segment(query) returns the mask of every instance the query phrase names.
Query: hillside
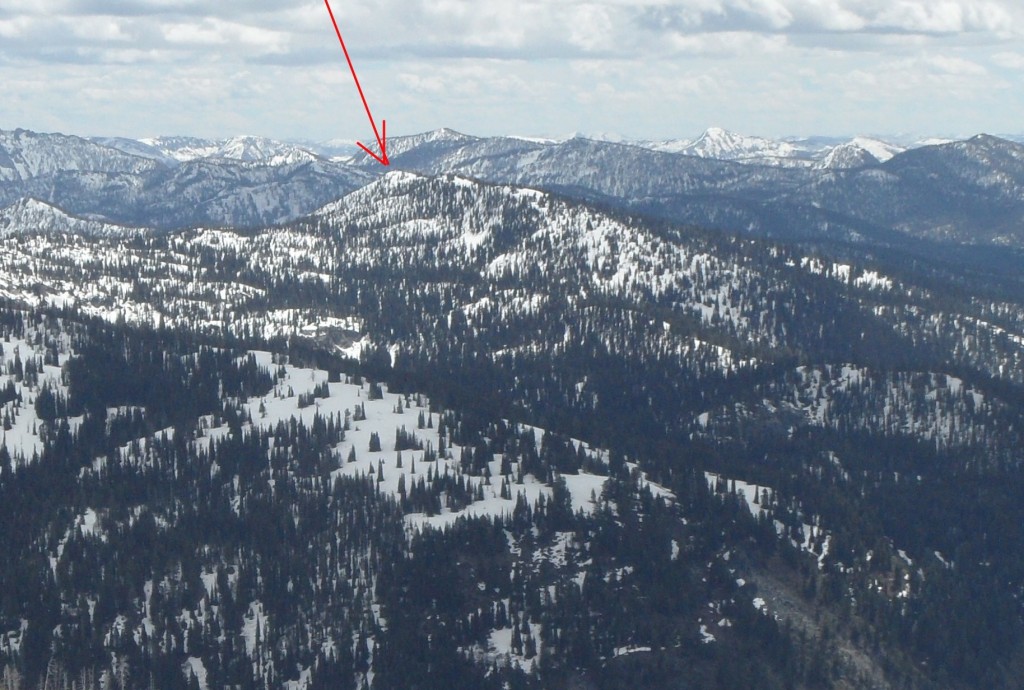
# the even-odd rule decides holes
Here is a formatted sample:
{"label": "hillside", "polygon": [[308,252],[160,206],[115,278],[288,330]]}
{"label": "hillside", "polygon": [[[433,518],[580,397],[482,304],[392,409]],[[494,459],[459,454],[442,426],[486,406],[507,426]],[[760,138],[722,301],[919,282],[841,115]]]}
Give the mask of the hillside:
{"label": "hillside", "polygon": [[[520,170],[549,176],[535,187],[457,175],[390,170],[290,221],[267,227],[122,226],[25,196],[0,213],[0,525],[0,549],[14,556],[0,566],[0,660],[11,687],[34,687],[50,675],[76,687],[445,688],[908,688],[919,690],[1012,687],[1024,655],[1021,417],[1024,412],[1024,314],[1017,255],[1002,248],[989,270],[938,249],[924,252],[870,243],[789,242],[697,227],[612,204],[617,193],[641,200],[657,186],[631,172],[653,155],[678,185],[732,185],[779,170],[588,141],[480,140],[448,131],[394,145],[396,167],[404,155],[511,173],[516,156],[536,156]],[[869,172],[908,180],[953,159],[942,184],[1006,189],[1015,158],[1002,141],[983,139],[898,153]],[[178,191],[154,212],[166,221],[199,188],[229,187],[236,171],[260,172],[291,213],[313,201],[276,186],[271,168],[203,159],[166,164],[159,184]],[[868,171],[803,168],[799,179],[868,176]],[[605,191],[595,196],[554,183],[574,177]],[[255,217],[233,202],[221,212]],[[464,157],[485,143],[494,156]]]}

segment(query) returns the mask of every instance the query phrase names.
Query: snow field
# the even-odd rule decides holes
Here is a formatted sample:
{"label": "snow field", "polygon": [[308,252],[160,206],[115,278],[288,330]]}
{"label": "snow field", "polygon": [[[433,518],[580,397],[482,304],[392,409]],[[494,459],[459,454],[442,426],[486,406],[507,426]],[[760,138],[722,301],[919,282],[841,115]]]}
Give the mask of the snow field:
{"label": "snow field", "polygon": [[[351,415],[350,426],[344,441],[333,449],[339,465],[332,476],[372,477],[381,492],[397,497],[403,476],[406,492],[411,491],[413,484],[430,476],[460,476],[461,445],[448,445],[446,457],[428,463],[424,459],[427,448],[437,449],[441,446],[438,431],[440,416],[429,411],[429,401],[423,396],[393,394],[382,384],[383,399],[369,400],[369,383],[328,382],[328,371],[286,364],[273,392],[267,396],[247,400],[242,406],[258,428],[273,429],[279,423],[295,419],[311,427],[316,416]],[[449,527],[460,517],[503,517],[511,514],[521,494],[532,507],[543,496],[550,499],[553,489],[531,475],[524,475],[522,484],[517,484],[518,466],[514,462],[508,480],[511,498],[502,498],[501,454],[496,454],[489,467],[491,477],[464,475],[467,487],[474,492],[481,488],[485,497],[456,512],[444,506],[440,514],[430,516],[420,513],[406,515],[409,530]],[[599,498],[608,477],[581,472],[577,475],[563,475],[575,511],[592,512],[595,498]],[[400,450],[402,467],[398,467],[399,451],[395,450],[396,432],[403,428],[422,442],[423,450]],[[311,394],[316,387],[326,383],[331,394],[304,408],[298,406],[299,396]],[[254,352],[257,363],[275,374],[279,368],[270,352]],[[209,430],[199,442],[206,443],[227,433],[227,426]],[[381,451],[370,452],[371,434],[378,434]],[[366,420],[354,421],[357,405],[366,411]],[[538,445],[542,442],[544,431],[536,429]],[[425,428],[417,428],[421,413],[424,417]],[[354,448],[356,462],[346,461]],[[664,490],[651,484],[652,490]]]}
{"label": "snow field", "polygon": [[[44,365],[38,375],[38,382],[31,384],[23,378],[20,382],[15,375],[8,373],[8,365],[13,366],[16,360],[20,358],[23,368],[30,358],[41,363],[44,353],[43,347],[35,347],[25,340],[12,338],[0,341],[4,353],[0,357],[0,392],[11,382],[22,401],[8,401],[0,406],[0,421],[8,414],[12,417],[11,429],[0,428],[0,445],[5,446],[16,464],[29,462],[35,455],[42,452],[43,445],[40,436],[42,423],[36,415],[35,404],[37,394],[46,385],[56,393],[67,394],[67,387],[63,385],[60,366]],[[67,361],[68,355],[61,353],[58,361],[62,365]],[[72,430],[76,427],[78,420],[70,419]]]}

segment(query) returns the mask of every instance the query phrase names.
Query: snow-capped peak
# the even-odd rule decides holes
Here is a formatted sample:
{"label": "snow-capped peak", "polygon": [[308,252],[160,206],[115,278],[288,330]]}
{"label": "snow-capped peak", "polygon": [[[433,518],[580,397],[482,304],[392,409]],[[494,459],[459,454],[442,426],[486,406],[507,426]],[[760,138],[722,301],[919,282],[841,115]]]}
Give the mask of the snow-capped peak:
{"label": "snow-capped peak", "polygon": [[879,162],[885,162],[896,155],[905,151],[905,148],[875,138],[858,136],[853,138],[849,144],[860,148],[868,152]]}
{"label": "snow-capped peak", "polygon": [[460,140],[474,138],[450,128],[443,127],[425,134],[428,141],[447,140]]}
{"label": "snow-capped peak", "polygon": [[238,136],[227,140],[220,146],[216,156],[226,159],[275,165],[309,161],[317,159],[317,155],[302,147],[265,138],[252,136]]}
{"label": "snow-capped peak", "polygon": [[791,144],[764,138],[739,134],[717,127],[710,127],[699,138],[679,152],[700,157],[728,160],[741,160],[753,158],[770,157],[784,158],[792,156],[796,151],[795,147]]}
{"label": "snow-capped peak", "polygon": [[832,148],[814,167],[818,169],[827,170],[853,169],[877,164],[881,161],[867,149],[855,141],[852,141]]}

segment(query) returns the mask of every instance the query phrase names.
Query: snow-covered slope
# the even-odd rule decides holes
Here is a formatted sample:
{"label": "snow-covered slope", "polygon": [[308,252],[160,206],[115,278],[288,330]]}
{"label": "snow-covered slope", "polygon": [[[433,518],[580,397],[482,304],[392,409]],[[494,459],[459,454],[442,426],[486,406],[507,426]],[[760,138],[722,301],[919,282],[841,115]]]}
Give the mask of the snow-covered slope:
{"label": "snow-covered slope", "polygon": [[[458,517],[492,516],[497,517],[511,515],[520,494],[531,507],[542,496],[551,497],[551,488],[531,475],[520,476],[513,462],[511,477],[502,477],[502,457],[498,454],[490,464],[488,474],[464,475],[459,461],[464,449],[448,443],[445,455],[438,457],[437,450],[446,446],[438,433],[439,415],[430,411],[430,402],[423,395],[403,395],[389,392],[382,386],[382,397],[374,399],[369,384],[348,382],[328,383],[328,371],[285,365],[278,370],[282,376],[271,395],[249,400],[242,405],[257,427],[272,431],[281,422],[287,423],[295,418],[311,428],[317,415],[324,420],[336,414],[340,419],[355,413],[364,418],[353,420],[344,442],[334,449],[340,465],[333,476],[373,477],[379,491],[398,498],[429,476],[451,475],[464,482],[477,499],[465,506],[443,506],[438,514],[412,513],[405,518],[410,529],[449,527]],[[575,510],[593,511],[592,496],[600,494],[607,477],[582,472],[565,478]],[[396,448],[397,435],[403,431],[414,437],[419,448]],[[268,368],[273,366],[271,353],[256,352],[257,363]],[[227,435],[229,428],[225,425],[209,432],[206,442]],[[380,450],[368,451],[374,436],[380,440]],[[535,432],[539,446],[546,433],[538,428]],[[316,394],[325,387],[328,395]]]}
{"label": "snow-covered slope", "polygon": [[[652,150],[648,145],[612,143],[579,138],[553,143],[507,138],[474,139],[462,136],[407,138],[390,153],[393,167],[434,175],[452,173],[500,184],[530,186],[695,225],[781,238],[827,237],[844,241],[904,243],[906,233],[943,240],[1020,243],[1024,202],[1018,192],[1019,171],[1012,154],[1020,145],[994,138],[898,152],[899,147],[866,137],[828,145],[825,139],[775,143],[711,129],[699,142],[685,149],[692,155]],[[975,161],[956,152],[962,149],[980,149],[983,140],[990,151],[1004,150],[1008,155],[982,156]],[[371,174],[381,174],[380,166],[364,157],[358,164]],[[960,196],[978,207],[966,214]],[[857,171],[857,175],[837,175],[834,171]],[[999,198],[999,204],[988,203],[990,196]],[[735,156],[735,161],[710,156]]]}
{"label": "snow-covered slope", "polygon": [[388,143],[388,155],[399,155],[408,151],[429,145],[436,147],[448,147],[463,146],[473,142],[480,141],[478,137],[467,135],[448,128],[443,128],[419,134],[399,137],[389,138]]}
{"label": "snow-covered slope", "polygon": [[697,140],[679,151],[683,154],[720,160],[747,161],[764,161],[772,159],[786,159],[795,157],[797,150],[791,143],[739,134],[715,127],[706,130]]}
{"label": "snow-covered slope", "polygon": [[868,153],[881,163],[904,151],[906,147],[871,137],[855,137],[849,141],[839,143],[834,139],[826,137],[775,139],[740,134],[715,127],[707,129],[697,140],[679,139],[636,143],[641,146],[654,151],[694,156],[711,159],[781,167],[799,167],[812,165],[820,169],[831,169],[839,167],[857,167],[844,164],[855,160],[849,156],[856,148]]}
{"label": "snow-covered slope", "polygon": [[174,165],[179,161],[159,148],[139,140],[120,137],[92,137],[88,140],[101,146],[117,150],[130,155],[150,159],[166,165]]}
{"label": "snow-covered slope", "polygon": [[174,160],[182,162],[215,155],[219,148],[218,142],[200,138],[180,136],[166,136],[162,137],[140,139],[139,143],[158,151],[163,155]]}
{"label": "snow-covered slope", "polygon": [[0,208],[25,198],[35,198],[81,218],[99,219],[113,225],[169,228],[220,225],[264,226],[298,218],[372,180],[377,173],[324,159],[301,147],[248,136],[219,142],[179,137],[141,141],[113,138],[93,141],[53,134],[37,134],[20,130],[0,133]]}
{"label": "snow-covered slope", "polygon": [[360,152],[355,139],[336,138],[331,140],[312,142],[314,141],[303,141],[297,143],[322,157],[329,160],[342,161],[350,161]]}
{"label": "snow-covered slope", "polygon": [[857,147],[869,153],[880,162],[885,162],[909,148],[875,138],[859,136],[852,139],[849,144]]}
{"label": "snow-covered slope", "polygon": [[8,237],[33,233],[64,233],[96,237],[127,237],[141,235],[145,230],[115,225],[96,220],[83,219],[69,215],[60,209],[37,199],[28,198],[20,200],[9,206],[0,210],[0,237]]}
{"label": "snow-covered slope", "polygon": [[315,160],[319,157],[314,153],[302,147],[265,138],[249,136],[242,136],[229,139],[221,144],[215,156],[245,162],[251,162],[269,165],[291,164]]}
{"label": "snow-covered slope", "polygon": [[[475,155],[478,147],[483,146],[493,140],[477,138],[446,128],[436,130],[414,135],[389,138],[387,145],[387,152],[391,160],[401,157],[404,161],[403,167],[415,167],[428,166],[436,168],[451,164],[440,162],[461,160],[467,155]],[[379,164],[363,152],[357,151],[353,159],[379,173],[380,169]],[[371,150],[376,150],[376,145],[372,145]]]}
{"label": "snow-covered slope", "polygon": [[[1018,144],[995,138],[946,145],[908,149],[868,136],[841,143],[827,138],[778,141],[711,128],[695,141],[626,144],[578,138],[557,142],[510,137],[474,137],[447,129],[390,139],[388,149],[392,167],[432,175],[451,173],[496,183],[535,187],[689,224],[780,238],[828,237],[845,241],[904,242],[906,233],[945,240],[1020,243],[1022,210],[1018,167],[1012,160]],[[380,177],[389,170],[357,150],[338,160],[328,160],[312,147],[247,136],[221,141],[176,137],[137,141],[105,139],[106,146],[78,138],[18,132],[0,135],[0,207],[31,196],[81,217],[102,218],[113,224],[170,229],[201,226],[261,226],[293,220]],[[982,149],[1001,154],[974,158],[956,152]],[[960,197],[980,200],[968,214]]]}
{"label": "snow-covered slope", "polygon": [[823,159],[815,163],[814,168],[824,170],[836,170],[860,168],[870,165],[877,165],[880,161],[866,149],[853,142],[834,147]]}
{"label": "snow-covered slope", "polygon": [[316,160],[319,156],[308,148],[267,138],[254,136],[238,136],[223,140],[210,140],[186,137],[160,137],[140,140],[139,143],[160,152],[163,156],[181,162],[185,162],[208,158],[216,158],[234,161],[267,165],[281,165]]}
{"label": "snow-covered slope", "polygon": [[689,148],[694,142],[688,139],[670,139],[648,142],[643,142],[641,145],[654,151],[668,153],[686,154]]}
{"label": "snow-covered slope", "polygon": [[[62,395],[67,395],[67,386],[63,383],[61,367],[69,358],[68,352],[60,353],[57,360],[44,363],[45,349],[31,344],[26,339],[14,339],[0,340],[0,390],[14,391],[17,397],[11,400],[0,398],[0,418],[6,421],[0,428],[0,447],[5,447],[15,464],[23,464],[43,451],[42,430],[35,408],[36,397],[44,387]],[[27,364],[30,360],[38,375],[26,378],[15,373],[15,363]],[[80,420],[73,419],[68,421],[73,429]],[[3,294],[3,277],[0,275],[0,295]]]}
{"label": "snow-covered slope", "polygon": [[155,161],[94,143],[82,138],[57,134],[40,134],[20,129],[12,131],[0,131],[0,183],[21,181],[45,175],[68,171],[115,173],[149,173],[160,166]]}

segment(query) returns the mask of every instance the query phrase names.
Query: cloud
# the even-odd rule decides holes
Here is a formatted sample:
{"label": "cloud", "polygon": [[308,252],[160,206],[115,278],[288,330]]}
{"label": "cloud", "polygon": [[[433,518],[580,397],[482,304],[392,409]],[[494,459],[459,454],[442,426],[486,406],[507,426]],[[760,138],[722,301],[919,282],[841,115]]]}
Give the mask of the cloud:
{"label": "cloud", "polygon": [[688,33],[718,31],[759,31],[785,33],[831,32],[894,32],[928,34],[972,32],[987,32],[1004,37],[1022,34],[1023,13],[1011,0],[828,0],[696,0],[695,2],[669,3],[644,7],[639,12],[639,22],[647,28]]}
{"label": "cloud", "polygon": [[933,55],[922,59],[921,63],[928,68],[930,72],[939,74],[959,76],[980,76],[984,75],[988,72],[982,65],[963,58],[940,55]]}
{"label": "cloud", "polygon": [[213,46],[229,45],[254,47],[263,52],[274,53],[287,52],[290,41],[289,33],[212,18],[207,18],[201,21],[170,24],[162,28],[163,37],[168,43],[201,46]]}
{"label": "cloud", "polygon": [[1024,71],[1024,53],[1007,51],[997,53],[992,56],[992,62],[996,65],[1003,68],[1011,70]]}
{"label": "cloud", "polygon": [[24,16],[20,16],[9,19],[0,20],[0,38],[12,39],[21,37],[32,24],[32,18]]}
{"label": "cloud", "polygon": [[850,7],[845,6],[840,0],[808,0],[801,4],[796,16],[797,20],[795,26],[799,28],[804,27],[814,30],[821,30],[827,32],[855,32],[864,30],[868,25],[868,21],[863,14]]}
{"label": "cloud", "polygon": [[122,42],[132,40],[131,32],[127,30],[125,22],[119,18],[106,16],[89,16],[77,18],[69,23],[72,33],[76,38],[90,41],[111,42]]}
{"label": "cloud", "polygon": [[[593,57],[628,58],[647,56],[693,55],[704,49],[715,55],[730,54],[726,46],[737,40],[714,35],[747,36],[749,45],[774,51],[779,43],[772,36],[783,36],[802,45],[830,48],[836,35],[878,36],[887,34],[928,35],[978,34],[991,36],[993,41],[1024,35],[1024,10],[1016,7],[1016,0],[526,0],[520,3],[509,0],[355,0],[333,5],[352,52],[375,59],[420,56],[425,58],[568,59]],[[77,47],[117,41],[144,53],[166,49],[171,55],[189,51],[195,61],[210,61],[209,49],[217,48],[216,60],[258,60],[277,55],[281,64],[326,63],[338,57],[323,2],[304,0],[285,3],[269,0],[220,0],[217,4],[195,0],[58,0],[45,6],[26,0],[0,0],[0,38],[32,38],[23,44],[0,47],[0,51],[26,61],[51,62],[63,55],[73,62]],[[48,33],[30,30],[41,25],[58,28]]]}
{"label": "cloud", "polygon": [[720,58],[733,58],[743,56],[777,53],[785,49],[787,42],[784,37],[776,35],[768,35],[747,31],[738,31],[734,32],[720,32],[704,34],[681,34],[674,36],[670,42],[672,50],[679,53]]}
{"label": "cloud", "polygon": [[[481,132],[480,123],[507,123],[498,130],[555,134],[588,129],[614,130],[623,118],[647,129],[682,127],[681,118],[769,132],[799,125],[836,127],[859,118],[942,122],[940,114],[953,112],[948,98],[970,92],[980,104],[1023,69],[1024,6],[1017,0],[498,0],[332,0],[332,6],[376,112],[390,108],[389,126],[400,132],[443,125]],[[233,126],[280,136],[280,130],[319,128],[327,136],[361,136],[365,118],[321,0],[0,0],[0,75],[6,91],[2,118],[36,117],[48,123],[65,110],[68,124],[96,112],[95,125],[191,130],[206,125],[231,134]],[[968,113],[977,120],[1021,111],[1019,96],[1008,105]],[[909,115],[884,107],[883,100],[913,94],[918,101]],[[857,112],[834,111],[828,100],[866,104]],[[51,94],[28,87],[25,74],[50,85]],[[33,121],[4,121],[0,125],[33,126]],[[761,127],[744,127],[745,120],[771,122]],[[986,129],[1008,131],[1010,126],[984,125]]]}
{"label": "cloud", "polygon": [[605,51],[615,49],[613,13],[609,8],[595,4],[585,4],[572,8],[570,12],[568,39],[569,44],[578,47],[584,51]]}
{"label": "cloud", "polygon": [[1019,32],[1021,27],[1015,24],[1013,16],[1006,8],[992,2],[965,2],[961,0],[939,0],[928,2],[921,0],[897,0],[876,14],[871,22],[872,26],[884,29],[893,29],[915,33],[940,33],[989,32],[1003,34]]}
{"label": "cloud", "polygon": [[[847,99],[862,102],[877,101],[879,92],[888,94],[892,100],[911,99],[923,103],[931,99],[940,102],[945,99],[968,102],[973,101],[980,102],[993,92],[1006,86],[1003,81],[988,78],[988,70],[981,64],[964,58],[933,54],[923,54],[909,58],[884,61],[874,70],[853,69],[846,77],[844,92]],[[935,99],[934,93],[941,93],[943,98]]]}

